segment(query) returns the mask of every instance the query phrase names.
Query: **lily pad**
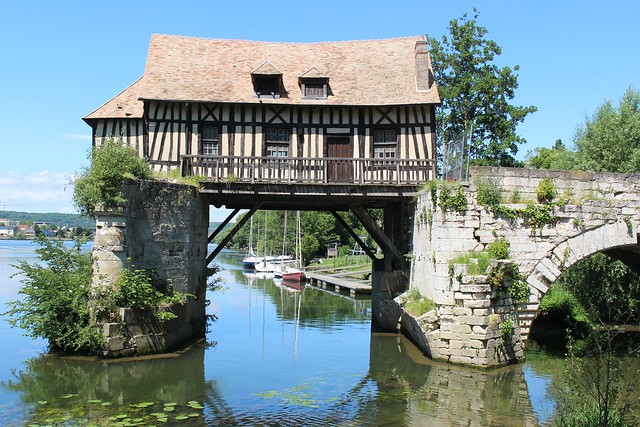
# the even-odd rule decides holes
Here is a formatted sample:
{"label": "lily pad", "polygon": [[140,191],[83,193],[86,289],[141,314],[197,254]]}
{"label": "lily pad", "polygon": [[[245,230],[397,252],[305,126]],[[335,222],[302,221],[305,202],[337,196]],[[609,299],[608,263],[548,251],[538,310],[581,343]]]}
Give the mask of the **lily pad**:
{"label": "lily pad", "polygon": [[187,415],[181,414],[183,415],[179,415],[174,418],[177,420],[187,420],[189,418],[188,415]]}
{"label": "lily pad", "polygon": [[201,404],[196,401],[189,401],[187,405],[193,409],[204,409],[204,408]]}
{"label": "lily pad", "polygon": [[39,403],[37,404],[44,405],[48,403],[49,402],[45,400],[41,400],[37,402]]}
{"label": "lily pad", "polygon": [[103,401],[99,399],[90,399],[92,400],[88,400],[87,403],[100,403]]}
{"label": "lily pad", "polygon": [[112,402],[105,402],[101,403],[101,406],[111,406],[112,404]]}
{"label": "lily pad", "polygon": [[196,418],[200,416],[200,414],[198,413],[192,413],[188,414],[188,417],[192,418]]}

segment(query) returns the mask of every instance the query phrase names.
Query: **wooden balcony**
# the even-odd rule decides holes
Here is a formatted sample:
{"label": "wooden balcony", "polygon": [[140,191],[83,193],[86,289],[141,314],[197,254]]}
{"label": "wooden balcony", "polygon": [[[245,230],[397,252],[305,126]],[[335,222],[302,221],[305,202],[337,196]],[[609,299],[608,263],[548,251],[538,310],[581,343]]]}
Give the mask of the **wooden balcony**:
{"label": "wooden balcony", "polygon": [[201,176],[206,178],[208,183],[243,184],[328,185],[389,186],[406,186],[411,187],[423,184],[435,176],[435,161],[431,159],[377,159],[367,158],[275,157],[247,156],[218,156],[184,155],[181,159],[182,176]]}

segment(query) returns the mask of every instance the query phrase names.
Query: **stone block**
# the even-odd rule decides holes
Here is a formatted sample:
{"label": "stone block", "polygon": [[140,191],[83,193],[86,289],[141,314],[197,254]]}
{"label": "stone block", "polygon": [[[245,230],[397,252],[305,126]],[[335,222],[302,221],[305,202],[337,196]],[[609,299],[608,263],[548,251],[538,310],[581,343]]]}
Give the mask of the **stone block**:
{"label": "stone block", "polygon": [[[467,321],[462,324],[456,324],[452,325],[451,330],[453,332],[465,334],[471,333],[471,328],[470,323],[469,325]],[[467,317],[471,317],[469,316],[464,316]]]}
{"label": "stone block", "polygon": [[463,300],[464,306],[470,308],[474,309],[481,308],[485,308],[490,307],[491,303],[492,302],[488,299],[482,299],[478,300]]}
{"label": "stone block", "polygon": [[124,349],[124,339],[121,337],[111,337],[106,340],[106,347],[107,351],[112,352],[116,352],[120,351]]}
{"label": "stone block", "polygon": [[467,285],[464,284],[460,285],[460,292],[465,293],[485,293],[490,292],[491,288],[489,284],[483,285],[476,284],[472,285]]}
{"label": "stone block", "polygon": [[490,314],[492,314],[492,310],[488,308],[477,308],[473,309],[473,316],[487,316]]}
{"label": "stone block", "polygon": [[120,324],[118,323],[104,323],[102,328],[103,332],[103,337],[108,338],[114,337],[120,335]]}
{"label": "stone block", "polygon": [[453,310],[453,315],[456,316],[468,316],[473,314],[472,308],[456,307]]}

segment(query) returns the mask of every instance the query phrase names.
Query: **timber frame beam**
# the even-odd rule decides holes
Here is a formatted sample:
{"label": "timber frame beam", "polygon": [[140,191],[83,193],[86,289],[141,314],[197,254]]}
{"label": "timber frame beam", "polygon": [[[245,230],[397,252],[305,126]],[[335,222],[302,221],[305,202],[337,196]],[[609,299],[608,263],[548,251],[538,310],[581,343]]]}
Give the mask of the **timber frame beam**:
{"label": "timber frame beam", "polygon": [[386,253],[387,249],[400,265],[404,264],[404,259],[403,255],[381,228],[379,227],[366,209],[359,205],[354,204],[350,206],[351,211],[353,212],[379,246],[383,248]]}
{"label": "timber frame beam", "polygon": [[[240,221],[238,221],[231,231],[213,251],[212,253],[207,256],[206,261],[206,265],[209,265],[221,251],[231,240],[235,235],[262,205],[262,203],[256,203],[250,210]],[[227,218],[209,238],[209,243],[219,232],[235,215],[240,209],[235,209]]]}
{"label": "timber frame beam", "polygon": [[378,259],[375,255],[371,250],[360,238],[353,230],[344,220],[337,211],[331,211],[331,213],[334,217],[351,236],[365,252],[369,257],[372,261]]}

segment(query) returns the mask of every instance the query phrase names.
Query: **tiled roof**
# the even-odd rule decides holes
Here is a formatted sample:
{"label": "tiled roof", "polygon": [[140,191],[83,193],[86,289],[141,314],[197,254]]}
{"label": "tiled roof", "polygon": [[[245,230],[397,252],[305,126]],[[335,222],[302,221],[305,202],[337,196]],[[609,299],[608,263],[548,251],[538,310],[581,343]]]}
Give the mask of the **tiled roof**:
{"label": "tiled roof", "polygon": [[143,117],[143,103],[140,99],[140,88],[142,78],[139,79],[103,105],[86,116],[84,120],[111,118],[139,118]]}
{"label": "tiled roof", "polygon": [[[439,98],[423,36],[375,40],[308,43],[285,43],[219,39],[208,39],[154,34],[151,39],[144,76],[84,119],[112,117],[142,117],[142,104],[136,99],[183,101],[339,105],[393,105],[439,103]],[[278,99],[257,99],[254,94],[251,72],[263,72],[264,67],[281,72],[285,93]],[[303,100],[299,84],[299,77],[314,69],[329,78],[330,96],[324,100]],[[418,60],[417,52],[425,53]]]}

